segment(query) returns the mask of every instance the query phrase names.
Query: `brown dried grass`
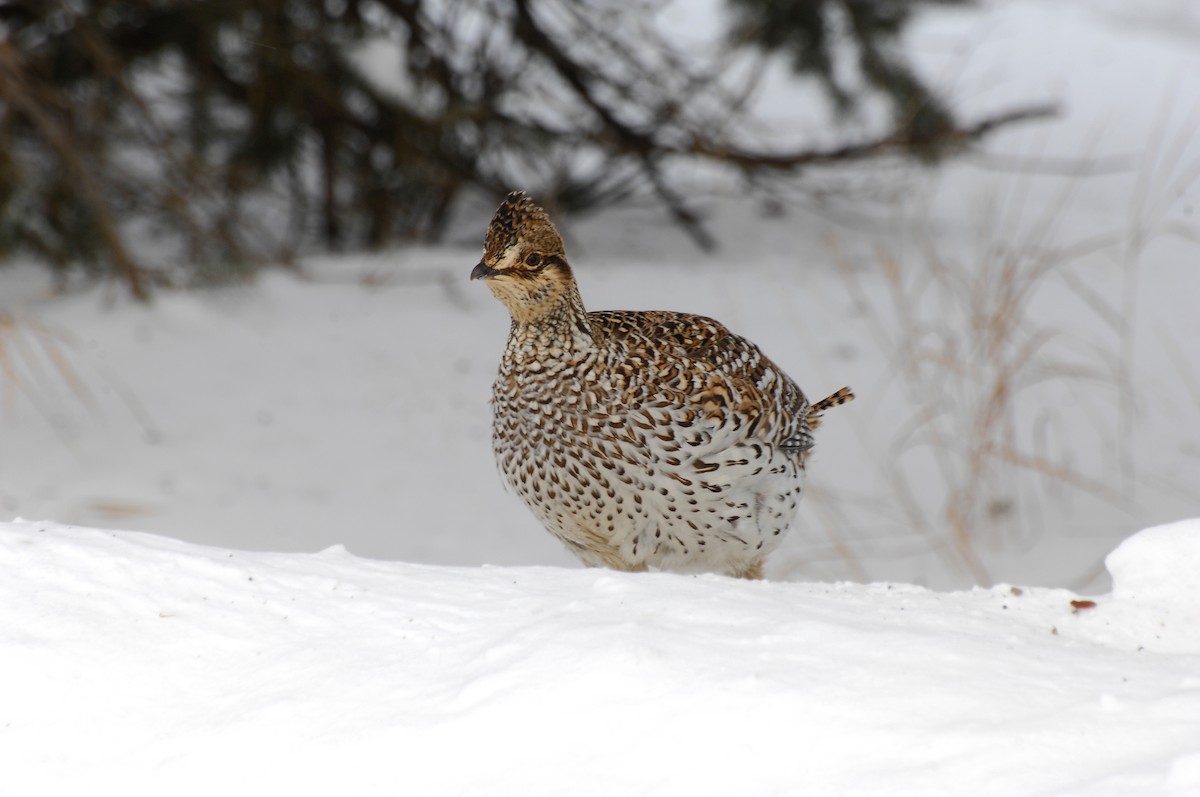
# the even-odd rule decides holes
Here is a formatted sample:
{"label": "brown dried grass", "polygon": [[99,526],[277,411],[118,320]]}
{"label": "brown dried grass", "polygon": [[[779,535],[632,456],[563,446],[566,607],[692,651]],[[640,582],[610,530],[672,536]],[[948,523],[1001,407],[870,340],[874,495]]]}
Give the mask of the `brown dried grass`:
{"label": "brown dried grass", "polygon": [[881,455],[889,496],[882,511],[937,553],[945,565],[982,585],[992,580],[980,548],[1001,546],[1031,534],[1028,506],[1037,504],[1034,494],[1042,496],[1068,488],[1119,506],[1122,492],[1073,464],[1069,457],[1038,446],[1036,425],[1051,426],[1070,406],[1041,406],[1031,412],[1028,405],[1049,386],[1075,385],[1116,395],[1125,392],[1129,371],[1122,366],[1121,348],[1061,346],[1071,332],[1033,314],[1030,307],[1052,281],[1077,291],[1084,305],[1101,301],[1076,283],[1058,281],[1082,255],[1110,242],[1095,241],[1066,254],[1046,247],[1055,219],[1047,218],[1018,246],[1009,245],[1001,224],[980,231],[978,251],[970,258],[947,256],[929,235],[920,238],[918,262],[907,269],[898,254],[885,248],[876,249],[874,265],[886,283],[886,299],[867,290],[858,270],[833,240],[827,241],[856,305],[864,308],[875,344],[891,364],[908,413],[896,419],[894,437]]}
{"label": "brown dried grass", "polygon": [[99,399],[93,386],[100,386],[103,392],[110,393],[129,413],[141,429],[145,439],[155,440],[161,437],[153,420],[133,390],[114,373],[87,357],[78,339],[68,330],[37,318],[28,312],[0,310],[0,423],[20,423],[20,409],[27,404],[42,419],[64,445],[71,446],[83,424],[103,422],[105,415],[105,403]]}
{"label": "brown dried grass", "polygon": [[93,395],[75,362],[76,342],[68,332],[50,326],[34,318],[12,311],[0,312],[0,405],[5,422],[12,422],[16,416],[19,399],[25,398],[29,404],[66,443],[61,400],[64,390],[71,400],[91,413],[97,412],[97,405]]}
{"label": "brown dried grass", "polygon": [[[1181,126],[1168,123],[1173,100],[1169,93],[1134,179],[1125,226],[1063,245],[1062,218],[1086,184],[1083,172],[1068,180],[1041,211],[1031,211],[1029,179],[992,200],[974,233],[975,251],[950,255],[917,214],[915,245],[905,258],[889,247],[878,247],[872,256],[852,261],[832,238],[827,242],[855,304],[863,310],[870,337],[891,366],[890,382],[902,395],[889,448],[880,452],[878,441],[862,440],[882,465],[887,495],[842,498],[895,530],[894,540],[920,540],[951,568],[982,584],[992,581],[982,553],[1039,534],[1038,509],[1081,493],[1122,510],[1143,481],[1133,451],[1140,400],[1134,359],[1138,298],[1146,250],[1161,237],[1177,237],[1200,244],[1200,231],[1172,217],[1178,203],[1200,179],[1200,158],[1190,146],[1200,113],[1197,108]],[[1072,400],[1088,399],[1103,410],[1088,418],[1092,433],[1114,452],[1104,469],[1073,456],[1078,440],[1049,441],[1063,420],[1083,421]],[[1200,373],[1176,342],[1163,341],[1184,389],[1200,404]],[[1035,311],[1049,297],[1068,297],[1092,331],[1087,339],[1053,313]],[[1115,288],[1097,289],[1091,278],[1097,265],[1119,272]],[[860,275],[868,270],[882,275],[886,291],[872,293]],[[861,569],[862,545],[848,566]]]}

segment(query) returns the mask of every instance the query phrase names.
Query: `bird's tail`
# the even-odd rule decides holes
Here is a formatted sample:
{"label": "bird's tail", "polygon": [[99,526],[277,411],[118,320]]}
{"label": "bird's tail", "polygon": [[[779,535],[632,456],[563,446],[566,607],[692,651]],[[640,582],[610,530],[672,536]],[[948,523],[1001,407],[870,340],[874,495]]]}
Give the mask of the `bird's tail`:
{"label": "bird's tail", "polygon": [[843,387],[829,396],[809,406],[805,417],[810,428],[814,429],[819,426],[823,412],[827,409],[847,403],[855,398],[854,394],[849,387]]}

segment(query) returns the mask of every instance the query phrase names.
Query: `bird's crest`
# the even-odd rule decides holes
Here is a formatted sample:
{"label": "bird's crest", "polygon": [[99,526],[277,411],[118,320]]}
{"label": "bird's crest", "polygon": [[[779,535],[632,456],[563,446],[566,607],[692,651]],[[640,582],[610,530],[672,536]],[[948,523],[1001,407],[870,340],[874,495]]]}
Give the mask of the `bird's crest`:
{"label": "bird's crest", "polygon": [[499,261],[506,250],[520,242],[545,254],[563,254],[562,240],[545,210],[534,203],[532,199],[522,191],[515,191],[508,194],[497,209],[489,225],[485,240],[484,262],[492,263]]}

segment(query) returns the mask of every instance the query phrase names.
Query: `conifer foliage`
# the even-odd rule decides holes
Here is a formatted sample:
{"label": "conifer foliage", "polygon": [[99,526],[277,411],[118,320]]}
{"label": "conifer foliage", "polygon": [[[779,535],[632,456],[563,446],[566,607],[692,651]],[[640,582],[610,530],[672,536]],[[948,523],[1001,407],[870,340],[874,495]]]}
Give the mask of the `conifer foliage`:
{"label": "conifer foliage", "polygon": [[[907,149],[935,152],[987,127],[961,129],[891,46],[916,4],[859,0],[729,0],[729,50],[706,57],[683,51],[656,23],[656,0],[67,0],[0,0],[0,255],[25,250],[58,267],[118,275],[139,298],[173,275],[145,255],[143,241],[170,239],[193,279],[228,279],[242,262],[284,257],[304,246],[379,246],[399,239],[436,239],[464,190],[500,194],[515,185],[531,188],[562,213],[638,195],[657,198],[702,246],[711,243],[677,183],[677,163],[703,159],[751,174],[790,174],[808,164]],[[734,132],[746,104],[723,71],[738,48],[787,53],[799,72],[821,81],[844,111],[873,91],[890,97],[896,109],[896,132],[833,150],[760,151],[742,144]],[[833,69],[838,47],[854,50],[862,78],[853,89]]]}

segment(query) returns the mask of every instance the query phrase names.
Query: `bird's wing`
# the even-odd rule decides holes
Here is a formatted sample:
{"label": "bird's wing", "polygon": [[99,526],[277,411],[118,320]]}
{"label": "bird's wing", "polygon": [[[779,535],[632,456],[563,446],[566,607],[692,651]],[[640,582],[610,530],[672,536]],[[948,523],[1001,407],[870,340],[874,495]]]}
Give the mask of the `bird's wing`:
{"label": "bird's wing", "polygon": [[632,356],[655,365],[664,386],[679,390],[688,404],[698,408],[711,423],[749,439],[758,439],[779,447],[805,450],[811,446],[808,424],[808,403],[801,389],[754,344],[731,332],[718,322],[708,317],[655,310],[651,312],[601,312],[588,314],[594,330],[613,344],[626,347]]}

